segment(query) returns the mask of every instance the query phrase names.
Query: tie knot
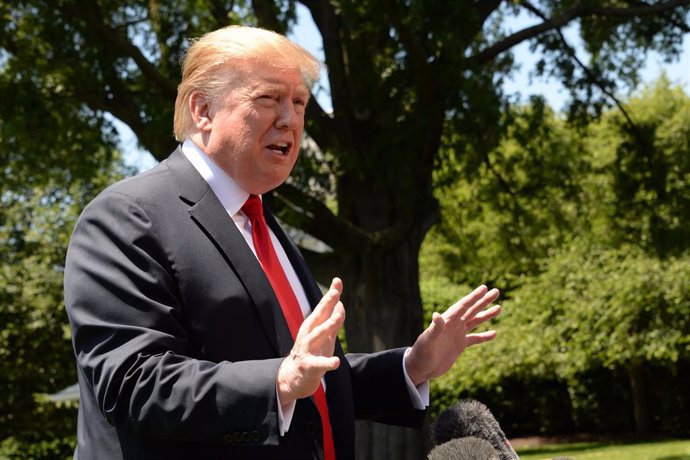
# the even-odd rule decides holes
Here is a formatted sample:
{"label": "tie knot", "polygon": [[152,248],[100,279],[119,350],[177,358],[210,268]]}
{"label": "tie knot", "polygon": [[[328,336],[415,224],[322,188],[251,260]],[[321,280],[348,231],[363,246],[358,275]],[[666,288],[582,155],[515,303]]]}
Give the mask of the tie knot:
{"label": "tie knot", "polygon": [[241,209],[248,217],[252,220],[259,218],[263,216],[263,211],[261,199],[256,195],[251,194]]}

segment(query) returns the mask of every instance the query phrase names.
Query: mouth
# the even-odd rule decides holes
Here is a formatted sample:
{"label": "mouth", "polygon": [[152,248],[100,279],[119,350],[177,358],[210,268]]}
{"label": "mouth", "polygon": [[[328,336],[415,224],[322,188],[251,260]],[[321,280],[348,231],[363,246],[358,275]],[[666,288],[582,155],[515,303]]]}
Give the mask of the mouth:
{"label": "mouth", "polygon": [[292,144],[288,142],[279,142],[268,145],[266,148],[270,150],[279,155],[283,156],[287,155],[290,151],[292,147]]}

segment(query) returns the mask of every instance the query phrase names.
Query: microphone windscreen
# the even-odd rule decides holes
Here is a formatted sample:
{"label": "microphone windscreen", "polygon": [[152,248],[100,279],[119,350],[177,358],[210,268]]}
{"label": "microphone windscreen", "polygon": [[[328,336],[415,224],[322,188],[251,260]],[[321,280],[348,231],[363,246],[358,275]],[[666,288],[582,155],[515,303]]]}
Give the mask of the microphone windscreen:
{"label": "microphone windscreen", "polygon": [[489,442],[475,437],[466,437],[451,440],[435,447],[428,455],[427,460],[500,460],[499,455]]}
{"label": "microphone windscreen", "polygon": [[468,399],[460,401],[440,414],[434,426],[434,443],[440,445],[454,439],[469,437],[474,437],[488,441],[499,454],[501,460],[515,460],[519,458],[509,443],[499,424],[486,406],[475,400]]}

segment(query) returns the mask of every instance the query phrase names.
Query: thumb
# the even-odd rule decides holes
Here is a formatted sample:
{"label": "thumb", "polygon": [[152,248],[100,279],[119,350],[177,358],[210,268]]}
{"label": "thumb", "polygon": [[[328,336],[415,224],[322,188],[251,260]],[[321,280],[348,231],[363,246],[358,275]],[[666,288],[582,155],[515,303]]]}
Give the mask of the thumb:
{"label": "thumb", "polygon": [[436,336],[442,333],[446,326],[445,321],[441,314],[434,312],[432,315],[432,320],[429,326],[425,332],[429,338]]}
{"label": "thumb", "polygon": [[439,313],[435,312],[431,315],[431,324],[424,331],[420,337],[424,342],[433,341],[437,337],[443,333],[443,331],[446,327],[446,320]]}
{"label": "thumb", "polygon": [[342,295],[343,287],[343,283],[341,279],[337,277],[334,277],[331,282],[330,289],[334,289],[338,291],[340,295],[341,293]]}
{"label": "thumb", "polygon": [[439,313],[433,312],[431,324],[420,334],[406,356],[405,364],[408,375],[415,386],[431,378],[428,371],[429,362],[429,358],[433,355],[436,348],[436,343],[442,334],[446,326],[445,321]]}

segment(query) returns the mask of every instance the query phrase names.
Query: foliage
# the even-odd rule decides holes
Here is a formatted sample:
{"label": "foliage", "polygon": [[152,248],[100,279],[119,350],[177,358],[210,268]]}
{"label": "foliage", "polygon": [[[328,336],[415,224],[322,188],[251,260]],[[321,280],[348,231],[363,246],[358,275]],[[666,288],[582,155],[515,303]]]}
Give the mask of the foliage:
{"label": "foliage", "polygon": [[[468,350],[457,368],[434,384],[445,400],[490,391],[489,399],[550,381],[563,384],[573,426],[606,429],[625,426],[629,421],[633,401],[627,374],[637,366],[657,369],[654,374],[672,380],[676,370],[690,364],[690,322],[686,316],[690,305],[690,255],[687,251],[687,237],[671,238],[686,229],[677,224],[684,220],[690,186],[688,118],[690,98],[663,78],[626,103],[627,111],[638,124],[630,127],[616,110],[605,114],[601,121],[573,130],[549,114],[528,137],[519,128],[490,154],[495,166],[488,166],[476,177],[458,183],[442,194],[442,205],[452,210],[428,241],[422,260],[436,261],[428,270],[432,276],[455,266],[454,276],[461,281],[480,275],[509,283],[512,287],[504,296],[504,312],[496,325],[499,339],[485,348]],[[648,154],[659,171],[634,163],[641,157],[630,154],[630,133],[653,125]],[[667,384],[646,372],[658,409],[674,413],[655,389]],[[529,192],[499,194],[496,178],[499,174],[514,189],[525,187]],[[534,108],[519,112],[514,123],[520,127],[533,118]],[[623,415],[623,420],[596,419],[605,407],[612,413]],[[524,143],[526,155],[510,157],[510,145]],[[623,385],[618,393],[605,396],[607,380],[610,387]],[[424,290],[431,305],[437,302],[434,290]],[[534,258],[527,263],[519,263],[523,254]],[[502,403],[504,413],[511,412],[510,402]],[[621,181],[635,186],[622,188]],[[530,151],[529,144],[542,147]],[[532,164],[532,157],[544,156]]]}
{"label": "foliage", "polygon": [[614,199],[617,204],[612,229],[621,240],[635,243],[662,256],[667,256],[690,248],[690,228],[685,224],[683,216],[690,215],[690,154],[690,99],[681,88],[671,88],[667,80],[663,78],[658,84],[645,90],[641,95],[630,101],[629,107],[634,116],[634,126],[626,125],[619,115],[604,119],[602,123],[618,125],[624,134],[615,151],[615,161],[607,166],[612,171]]}
{"label": "foliage", "polygon": [[690,324],[683,313],[690,307],[690,257],[662,261],[645,255],[635,247],[607,251],[589,245],[580,249],[569,249],[552,259],[547,270],[516,291],[512,299],[504,304],[508,310],[500,326],[504,331],[502,340],[490,349],[492,366],[504,374],[541,377],[550,375],[563,380],[576,379],[578,374],[597,367],[619,368],[636,361],[672,364],[690,357]]}
{"label": "foliage", "polygon": [[25,459],[29,460],[44,459],[48,460],[63,459],[72,459],[76,443],[76,403],[65,405],[58,405],[41,397],[36,397],[36,404],[32,409],[33,420],[31,429],[19,430],[13,429],[10,436],[0,442],[0,459]]}
{"label": "foliage", "polygon": [[433,247],[432,254],[423,253],[423,257],[436,258],[438,263],[434,269],[439,272],[451,273],[451,280],[471,284],[483,281],[509,289],[519,283],[518,276],[539,273],[539,262],[551,250],[566,241],[574,228],[587,226],[587,220],[583,214],[583,190],[579,179],[585,175],[590,167],[580,132],[569,127],[540,99],[534,99],[531,105],[507,109],[502,122],[506,131],[506,138],[487,154],[483,162],[476,172],[471,171],[472,166],[465,161],[460,164],[462,171],[451,184],[441,184],[437,195],[441,200],[443,209],[441,223],[429,234],[429,245]]}
{"label": "foliage", "polygon": [[[7,179],[2,184],[0,216],[0,238],[4,243],[0,248],[0,343],[0,418],[0,454],[12,458],[53,458],[70,455],[74,448],[76,413],[73,407],[59,407],[41,400],[40,395],[53,393],[73,383],[75,378],[74,361],[62,294],[62,270],[67,243],[78,214],[88,200],[103,186],[121,176],[115,167],[115,156],[110,152],[95,150],[82,167],[83,177],[78,178],[69,171],[60,172],[60,165],[52,162],[52,158],[64,158],[75,152],[87,159],[83,149],[90,147],[75,140],[70,152],[58,152],[44,163],[24,157],[22,149],[11,151],[13,157],[7,167]],[[13,163],[22,164],[22,168],[12,168]]]}

